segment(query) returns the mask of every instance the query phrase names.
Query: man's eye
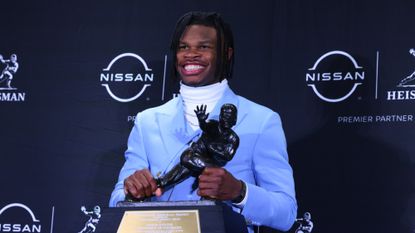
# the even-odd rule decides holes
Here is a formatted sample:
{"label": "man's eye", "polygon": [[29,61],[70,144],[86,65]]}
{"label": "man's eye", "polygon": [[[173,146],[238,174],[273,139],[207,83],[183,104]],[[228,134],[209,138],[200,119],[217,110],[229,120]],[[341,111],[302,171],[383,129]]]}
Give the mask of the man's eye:
{"label": "man's eye", "polygon": [[186,45],[179,45],[178,49],[180,50],[184,50],[188,48],[188,46]]}

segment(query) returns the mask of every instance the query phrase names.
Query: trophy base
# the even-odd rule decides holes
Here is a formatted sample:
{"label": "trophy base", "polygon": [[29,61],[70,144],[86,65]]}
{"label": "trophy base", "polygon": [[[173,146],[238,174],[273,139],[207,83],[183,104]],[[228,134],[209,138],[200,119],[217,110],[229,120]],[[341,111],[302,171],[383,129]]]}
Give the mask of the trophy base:
{"label": "trophy base", "polygon": [[119,207],[161,207],[182,206],[213,206],[218,204],[218,201],[210,200],[200,200],[196,201],[176,201],[148,202],[138,202],[122,201],[118,202],[116,206]]}

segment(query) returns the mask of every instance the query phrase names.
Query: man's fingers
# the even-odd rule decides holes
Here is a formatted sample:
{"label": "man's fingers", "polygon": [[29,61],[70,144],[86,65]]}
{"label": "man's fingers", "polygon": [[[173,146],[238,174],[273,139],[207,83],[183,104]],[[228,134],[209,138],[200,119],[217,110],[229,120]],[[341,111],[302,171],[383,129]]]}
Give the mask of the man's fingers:
{"label": "man's fingers", "polygon": [[236,197],[238,191],[241,184],[240,181],[234,178],[231,173],[227,172],[224,168],[212,167],[206,167],[203,171],[199,178],[199,184],[198,195],[202,196],[216,199],[221,200],[230,200]]}
{"label": "man's fingers", "polygon": [[140,187],[136,187],[140,190],[141,189],[143,193],[146,197],[150,197],[155,189],[156,189],[156,185],[151,183],[155,183],[151,174],[148,170],[143,170],[135,173],[136,183],[136,185]]}
{"label": "man's fingers", "polygon": [[224,169],[220,168],[209,168],[209,167],[204,169],[202,173],[199,177],[199,186],[198,195],[212,198],[216,198],[219,194],[224,178],[223,175],[225,174]]}
{"label": "man's fingers", "polygon": [[153,177],[149,170],[144,170],[144,173],[143,173],[150,186],[151,190],[151,192],[153,192],[157,189],[157,185],[156,182]]}
{"label": "man's fingers", "polygon": [[201,175],[206,175],[211,176],[209,175],[221,176],[226,174],[226,170],[222,168],[218,167],[207,167],[203,170]]}
{"label": "man's fingers", "polygon": [[144,170],[139,170],[137,171],[133,174],[128,177],[124,182],[124,190],[125,194],[130,193],[133,197],[138,198],[148,197],[152,196],[157,187],[156,183],[153,177],[148,169],[142,169]]}
{"label": "man's fingers", "polygon": [[138,174],[136,185],[137,185],[137,189],[142,190],[145,196],[147,196],[147,197],[152,195],[152,191],[150,183],[147,179],[147,178],[143,173],[139,173],[141,174]]}
{"label": "man's fingers", "polygon": [[199,187],[200,185],[200,184],[209,183],[221,183],[223,179],[224,178],[220,176],[208,175],[203,175],[203,174],[199,176]]}
{"label": "man's fingers", "polygon": [[197,195],[198,194],[200,196],[208,197],[213,198],[215,198],[219,196],[220,194],[218,189],[214,188],[215,189],[198,189]]}
{"label": "man's fingers", "polygon": [[155,196],[160,197],[161,196],[163,192],[161,188],[157,188],[154,193],[154,195],[157,195]]}
{"label": "man's fingers", "polygon": [[200,190],[200,188],[197,192],[198,195],[204,197],[210,197],[214,196],[212,190]]}
{"label": "man's fingers", "polygon": [[217,196],[219,194],[220,190],[218,184],[217,184],[209,183],[211,184],[199,185],[198,194],[201,196]]}
{"label": "man's fingers", "polygon": [[153,192],[156,190],[157,186],[155,181],[149,170],[145,169],[147,170],[142,170],[142,171],[136,174],[137,181],[138,179],[137,186],[138,186],[139,183],[141,187],[136,187],[140,190],[140,188],[145,196],[148,197],[152,196]]}
{"label": "man's fingers", "polygon": [[136,198],[141,198],[141,196],[136,187],[130,180],[126,179],[124,183],[124,191],[127,196],[128,193],[132,196]]}

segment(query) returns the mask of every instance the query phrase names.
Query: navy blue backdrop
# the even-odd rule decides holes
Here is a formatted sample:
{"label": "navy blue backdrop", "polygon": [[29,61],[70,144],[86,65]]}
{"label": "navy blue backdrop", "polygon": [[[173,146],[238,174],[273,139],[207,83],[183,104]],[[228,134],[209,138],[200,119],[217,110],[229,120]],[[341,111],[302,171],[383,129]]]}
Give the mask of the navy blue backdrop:
{"label": "navy blue backdrop", "polygon": [[[9,1],[1,3],[0,66],[0,116],[1,124],[0,157],[0,232],[10,232],[8,226],[19,224],[21,233],[26,225],[34,232],[40,227],[42,232],[79,232],[87,219],[80,210],[81,206],[91,209],[96,205],[106,207],[124,159],[127,138],[137,112],[170,100],[177,92],[177,84],[170,80],[170,65],[169,42],[176,19],[189,10],[219,11],[232,26],[236,42],[234,79],[230,80],[231,87],[239,94],[271,108],[280,113],[287,138],[290,161],[294,171],[299,209],[298,218],[305,212],[311,212],[315,232],[415,232],[415,127],[414,122],[415,80],[415,38],[414,15],[415,1],[376,2],[367,0],[331,1],[272,0],[252,1],[154,1],[132,0],[127,1]],[[18,65],[16,72],[5,72],[16,66],[16,61]],[[9,88],[6,79],[13,75]],[[299,225],[295,224],[290,232],[294,232]],[[15,63],[11,57],[14,53],[17,58]]]}

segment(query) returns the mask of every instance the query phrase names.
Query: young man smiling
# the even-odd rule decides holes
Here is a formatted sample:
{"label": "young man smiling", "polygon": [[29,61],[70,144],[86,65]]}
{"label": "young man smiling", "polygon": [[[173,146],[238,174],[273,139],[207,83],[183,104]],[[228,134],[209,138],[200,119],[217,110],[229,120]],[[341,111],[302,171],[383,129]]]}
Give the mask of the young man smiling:
{"label": "young man smiling", "polygon": [[[297,208],[292,170],[288,162],[285,138],[279,115],[273,111],[235,94],[229,87],[227,79],[232,77],[234,51],[232,31],[218,13],[189,12],[179,19],[172,39],[171,48],[173,56],[173,77],[180,79],[180,96],[158,107],[148,109],[138,114],[128,141],[128,148],[125,154],[126,161],[120,173],[119,178],[111,197],[110,206],[115,206],[117,202],[125,200],[126,195],[136,198],[150,198],[155,201],[198,200],[203,197],[225,201],[233,205],[246,219],[250,224],[248,231],[252,232],[252,225],[263,225],[282,230],[288,230],[296,218]],[[223,167],[206,167],[197,179],[198,188],[194,189],[196,178],[192,176],[168,190],[158,189],[154,177],[167,172],[180,161],[180,154],[189,146],[187,142],[196,140],[200,132],[194,108],[203,104],[207,105],[206,111],[211,119],[218,119],[221,106],[229,102],[238,108],[237,122],[233,129],[240,138],[239,147],[232,160]]]}
{"label": "young man smiling", "polygon": [[190,25],[185,31],[179,43],[178,50],[176,54],[177,62],[176,69],[180,77],[183,84],[194,87],[209,85],[220,81],[219,77],[215,77],[216,64],[215,63],[217,58],[216,49],[217,38],[215,29],[211,27],[200,25]]}

